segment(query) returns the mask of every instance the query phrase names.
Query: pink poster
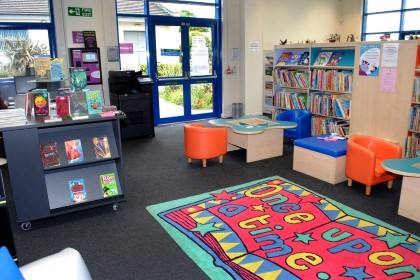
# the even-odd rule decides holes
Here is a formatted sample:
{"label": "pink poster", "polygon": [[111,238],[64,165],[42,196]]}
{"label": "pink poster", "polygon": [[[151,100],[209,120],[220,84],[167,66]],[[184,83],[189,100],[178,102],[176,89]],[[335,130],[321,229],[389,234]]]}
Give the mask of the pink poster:
{"label": "pink poster", "polygon": [[133,48],[133,43],[121,43],[119,44],[120,50],[120,54],[132,54],[134,53]]}
{"label": "pink poster", "polygon": [[395,68],[382,68],[381,70],[380,83],[380,91],[383,92],[395,92],[396,87],[397,69]]}

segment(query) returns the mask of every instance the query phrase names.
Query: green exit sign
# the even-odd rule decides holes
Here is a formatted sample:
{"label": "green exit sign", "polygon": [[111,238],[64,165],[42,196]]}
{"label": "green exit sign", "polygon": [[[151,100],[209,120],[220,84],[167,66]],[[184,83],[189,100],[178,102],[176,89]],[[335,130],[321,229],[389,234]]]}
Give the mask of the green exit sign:
{"label": "green exit sign", "polygon": [[92,8],[73,7],[72,7],[68,7],[68,16],[77,16],[88,17],[92,17]]}

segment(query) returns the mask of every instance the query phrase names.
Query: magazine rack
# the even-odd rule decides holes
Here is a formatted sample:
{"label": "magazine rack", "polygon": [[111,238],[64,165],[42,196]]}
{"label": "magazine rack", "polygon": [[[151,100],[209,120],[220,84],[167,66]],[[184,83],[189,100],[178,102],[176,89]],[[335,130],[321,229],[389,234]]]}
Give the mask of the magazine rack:
{"label": "magazine rack", "polygon": [[[126,115],[103,118],[99,116],[91,116],[87,120],[73,121],[66,117],[60,122],[46,123],[33,117],[28,119],[28,125],[2,128],[4,142],[9,168],[10,179],[17,216],[17,220],[23,230],[31,228],[31,221],[35,220],[105,205],[113,205],[114,210],[118,210],[118,203],[124,201],[124,186],[121,174],[122,167],[121,158],[121,142],[119,120]],[[65,142],[77,139],[82,148],[78,153],[81,160],[72,161],[66,150]],[[104,137],[108,140],[109,156],[99,156],[95,151],[94,139]],[[53,164],[43,162],[42,157],[46,155],[41,149],[42,144],[54,143],[55,150],[47,155],[54,157]],[[101,175],[111,175],[115,178],[114,191],[112,195],[104,190],[105,186],[101,180]],[[80,195],[81,193],[72,192],[71,183],[74,179],[84,183],[82,191],[84,197],[81,201],[73,198]]]}

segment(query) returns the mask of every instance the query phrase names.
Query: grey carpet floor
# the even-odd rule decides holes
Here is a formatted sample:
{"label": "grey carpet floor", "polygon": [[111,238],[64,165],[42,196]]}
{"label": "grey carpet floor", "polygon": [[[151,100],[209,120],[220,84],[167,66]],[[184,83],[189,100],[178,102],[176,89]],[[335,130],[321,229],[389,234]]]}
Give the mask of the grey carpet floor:
{"label": "grey carpet floor", "polygon": [[[207,168],[202,168],[200,160],[188,165],[183,150],[183,124],[156,127],[156,136],[123,141],[123,160],[126,202],[121,203],[118,211],[113,211],[112,206],[100,207],[32,222],[32,228],[28,231],[23,231],[17,223],[13,203],[9,203],[9,207],[13,233],[20,266],[68,247],[76,248],[82,255],[94,280],[107,279],[209,279],[180,248],[146,210],[146,206],[228,187],[275,175],[282,177],[395,226],[420,236],[420,224],[403,217],[397,214],[402,179],[396,181],[392,190],[386,189],[386,183],[373,187],[372,196],[365,196],[363,185],[356,183],[351,187],[347,187],[346,181],[335,186],[298,172],[292,170],[293,148],[292,142],[285,140],[284,156],[246,164],[245,159],[245,151],[241,150],[227,153],[223,164],[218,164],[217,159],[209,160]],[[2,167],[9,200],[11,200],[10,185],[7,174],[7,166]]]}

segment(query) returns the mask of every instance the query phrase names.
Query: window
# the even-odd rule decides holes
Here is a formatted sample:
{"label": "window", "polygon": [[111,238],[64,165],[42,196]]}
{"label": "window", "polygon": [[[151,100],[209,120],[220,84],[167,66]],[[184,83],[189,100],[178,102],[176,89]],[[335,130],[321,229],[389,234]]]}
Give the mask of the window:
{"label": "window", "polygon": [[27,74],[28,68],[32,66],[33,58],[39,56],[53,56],[55,52],[55,46],[50,43],[55,42],[54,27],[51,15],[50,0],[27,1],[23,0],[3,0],[0,9],[0,77],[4,77],[23,76]]}
{"label": "window", "polygon": [[420,36],[420,22],[418,19],[420,15],[420,0],[364,0],[362,39],[366,41],[375,40],[379,40],[384,34],[388,34],[392,40],[400,40],[409,38],[411,34]]}

